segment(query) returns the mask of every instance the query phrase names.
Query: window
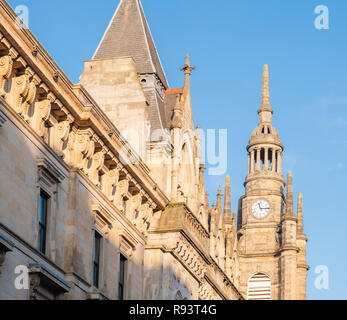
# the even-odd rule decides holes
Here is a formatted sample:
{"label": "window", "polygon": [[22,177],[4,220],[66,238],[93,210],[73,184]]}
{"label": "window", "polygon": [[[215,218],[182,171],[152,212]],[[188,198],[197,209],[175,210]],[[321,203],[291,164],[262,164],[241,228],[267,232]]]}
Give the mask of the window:
{"label": "window", "polygon": [[95,232],[94,239],[93,259],[93,283],[94,287],[98,288],[99,286],[99,281],[100,265],[101,245],[102,237],[99,233]]}
{"label": "window", "polygon": [[46,252],[46,248],[47,228],[47,224],[48,210],[50,198],[50,196],[42,190],[40,191],[39,208],[39,215],[38,220],[39,224],[38,237],[38,249],[41,253],[45,254]]}
{"label": "window", "polygon": [[263,273],[259,273],[254,275],[249,279],[248,284],[247,299],[250,300],[271,300],[271,282],[270,277]]}
{"label": "window", "polygon": [[119,276],[119,282],[118,295],[118,299],[120,300],[124,300],[125,282],[126,268],[127,260],[121,253],[120,257],[120,261]]}

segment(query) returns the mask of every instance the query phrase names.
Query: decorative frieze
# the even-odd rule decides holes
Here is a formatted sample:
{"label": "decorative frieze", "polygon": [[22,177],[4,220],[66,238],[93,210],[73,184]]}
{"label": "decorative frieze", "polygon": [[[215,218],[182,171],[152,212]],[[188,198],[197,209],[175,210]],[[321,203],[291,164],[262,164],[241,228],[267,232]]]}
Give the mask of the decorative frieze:
{"label": "decorative frieze", "polygon": [[177,242],[176,246],[173,250],[176,255],[180,261],[184,264],[186,268],[192,272],[198,279],[202,280],[204,277],[207,270],[207,266],[206,262],[202,259],[201,255],[197,253],[190,243],[182,236],[181,236],[179,241]]}

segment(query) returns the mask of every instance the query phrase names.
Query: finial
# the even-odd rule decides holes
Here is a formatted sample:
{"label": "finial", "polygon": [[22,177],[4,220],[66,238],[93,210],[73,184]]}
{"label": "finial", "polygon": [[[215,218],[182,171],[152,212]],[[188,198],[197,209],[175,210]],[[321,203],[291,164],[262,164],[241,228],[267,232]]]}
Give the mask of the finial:
{"label": "finial", "polygon": [[288,171],[287,176],[287,187],[286,202],[287,208],[286,212],[291,215],[294,214],[293,209],[293,187],[292,176],[292,172],[290,171]]}
{"label": "finial", "polygon": [[186,66],[190,66],[190,58],[189,54],[186,54]]}
{"label": "finial", "polygon": [[270,99],[269,78],[269,69],[267,64],[265,64],[263,68],[262,92],[261,101],[261,105],[258,111],[258,113],[261,117],[262,113],[266,113],[267,115],[265,118],[264,114],[260,119],[261,122],[270,121],[271,123],[271,115],[274,113],[270,104]]}

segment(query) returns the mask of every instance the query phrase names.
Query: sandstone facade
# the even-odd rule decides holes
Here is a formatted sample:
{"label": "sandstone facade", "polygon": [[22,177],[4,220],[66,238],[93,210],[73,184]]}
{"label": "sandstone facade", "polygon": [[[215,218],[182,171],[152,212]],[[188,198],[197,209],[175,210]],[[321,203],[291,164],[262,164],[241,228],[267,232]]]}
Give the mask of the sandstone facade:
{"label": "sandstone facade", "polygon": [[[199,128],[194,127],[190,94],[190,78],[193,70],[188,55],[183,69],[184,87],[176,89],[170,89],[139,0],[122,0],[92,60],[86,62],[80,85],[72,84],[30,31],[16,25],[16,15],[5,0],[0,0],[0,299],[222,299],[231,300],[253,298],[306,299],[306,237],[303,231],[302,194],[299,195],[297,215],[293,211],[292,175],[288,175],[287,193],[284,197],[285,182],[281,171],[282,143],[271,122],[272,113],[268,92],[268,70],[264,68],[263,99],[259,112],[260,122],[249,143],[249,171],[245,182],[246,194],[240,200],[238,219],[231,213],[230,192],[230,178],[226,177],[224,202],[222,206],[222,189],[218,190],[217,205],[209,206],[204,179],[205,166],[203,161]],[[18,288],[18,276],[24,276],[27,269],[28,283]],[[255,217],[254,212],[267,211],[267,204],[271,207],[264,218]],[[266,200],[265,205],[253,206],[258,200]]]}

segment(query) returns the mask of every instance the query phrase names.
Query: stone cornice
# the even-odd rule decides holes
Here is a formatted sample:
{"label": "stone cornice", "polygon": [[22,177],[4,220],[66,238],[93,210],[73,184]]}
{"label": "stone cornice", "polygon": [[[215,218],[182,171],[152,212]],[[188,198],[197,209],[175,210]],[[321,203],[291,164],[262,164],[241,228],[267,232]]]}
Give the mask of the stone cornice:
{"label": "stone cornice", "polygon": [[80,127],[90,127],[104,144],[112,151],[117,158],[123,149],[129,158],[135,159],[135,164],[129,162],[125,164],[126,169],[133,175],[136,180],[146,191],[156,203],[159,210],[165,207],[168,202],[168,199],[151,177],[148,172],[148,168],[129,145],[91,97],[87,93],[81,85],[73,85],[54,61],[48,54],[28,29],[19,28],[16,24],[16,15],[9,5],[5,1],[0,0],[0,31],[6,37],[7,41],[19,54],[24,64],[30,67],[33,72],[39,79],[43,81],[42,85],[59,98],[60,103],[65,107],[74,119],[74,125]]}
{"label": "stone cornice", "polygon": [[[274,172],[268,171],[269,172],[263,171],[259,172],[250,173],[247,177],[244,183],[245,187],[249,182],[261,179],[277,181],[285,185],[285,183],[283,175]],[[268,191],[272,191],[273,193],[273,189]]]}
{"label": "stone cornice", "polygon": [[272,252],[263,253],[255,254],[243,254],[239,252],[238,255],[241,258],[249,258],[266,257],[274,257],[279,255],[281,253],[278,251],[274,251]]}

